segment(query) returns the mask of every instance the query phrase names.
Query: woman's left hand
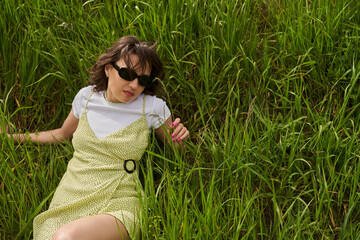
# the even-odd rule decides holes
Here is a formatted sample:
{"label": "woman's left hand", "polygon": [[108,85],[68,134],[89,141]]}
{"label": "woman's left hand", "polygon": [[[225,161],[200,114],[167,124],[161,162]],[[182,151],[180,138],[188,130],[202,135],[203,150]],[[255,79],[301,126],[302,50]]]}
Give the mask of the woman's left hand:
{"label": "woman's left hand", "polygon": [[169,135],[171,136],[172,140],[172,142],[177,143],[179,143],[181,146],[183,143],[183,141],[188,139],[189,137],[189,132],[188,130],[181,121],[180,118],[176,118],[171,124],[170,126]]}
{"label": "woman's left hand", "polygon": [[171,115],[162,126],[161,126],[154,130],[156,134],[161,140],[170,144],[175,144],[175,146],[185,146],[183,142],[189,138],[189,132],[188,130],[181,121],[180,118],[176,118],[173,122],[171,117]]}

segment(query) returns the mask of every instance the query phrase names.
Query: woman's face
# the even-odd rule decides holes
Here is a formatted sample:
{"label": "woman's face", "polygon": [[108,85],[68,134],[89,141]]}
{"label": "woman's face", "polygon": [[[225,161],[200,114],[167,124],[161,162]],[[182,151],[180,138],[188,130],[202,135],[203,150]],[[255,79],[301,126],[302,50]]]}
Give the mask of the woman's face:
{"label": "woman's face", "polygon": [[[140,93],[142,93],[145,87],[139,84],[138,77],[131,81],[128,81],[120,77],[118,72],[111,64],[107,64],[105,68],[105,72],[108,79],[108,87],[106,91],[108,101],[116,103],[128,103],[132,101],[138,97]],[[148,64],[144,72],[139,64],[135,69],[131,67],[131,70],[134,70],[138,76],[145,75],[150,75],[151,70]],[[128,57],[130,57],[130,66],[136,66],[139,60],[137,55],[132,54]],[[126,68],[126,63],[121,59],[116,62],[117,66]]]}

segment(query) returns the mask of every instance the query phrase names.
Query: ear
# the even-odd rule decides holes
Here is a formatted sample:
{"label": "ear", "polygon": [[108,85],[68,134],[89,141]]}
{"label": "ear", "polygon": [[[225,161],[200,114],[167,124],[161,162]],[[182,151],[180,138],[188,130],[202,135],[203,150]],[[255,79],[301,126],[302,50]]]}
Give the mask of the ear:
{"label": "ear", "polygon": [[111,68],[111,64],[106,64],[105,67],[105,73],[107,77],[109,77]]}

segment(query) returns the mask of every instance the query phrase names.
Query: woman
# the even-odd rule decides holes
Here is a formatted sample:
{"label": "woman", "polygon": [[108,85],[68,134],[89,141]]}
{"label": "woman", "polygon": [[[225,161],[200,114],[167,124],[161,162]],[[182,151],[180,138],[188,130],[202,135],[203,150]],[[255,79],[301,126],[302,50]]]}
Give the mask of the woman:
{"label": "woman", "polygon": [[132,36],[127,36],[119,39],[102,55],[91,69],[91,85],[80,90],[73,101],[72,108],[61,128],[38,133],[9,135],[14,140],[20,142],[28,140],[41,143],[56,143],[71,139],[75,150],[73,157],[68,163],[68,167],[54,194],[48,210],[37,216],[34,220],[34,240],[63,239],[122,239],[137,238],[139,234],[139,219],[140,209],[138,195],[143,193],[138,180],[138,163],[148,144],[149,129],[154,129],[157,136],[164,141],[175,144],[181,147],[184,140],[188,139],[190,133],[177,117],[173,122],[169,110],[164,101],[154,96],[154,89],[158,83],[157,79],[163,77],[163,66],[154,48]]}

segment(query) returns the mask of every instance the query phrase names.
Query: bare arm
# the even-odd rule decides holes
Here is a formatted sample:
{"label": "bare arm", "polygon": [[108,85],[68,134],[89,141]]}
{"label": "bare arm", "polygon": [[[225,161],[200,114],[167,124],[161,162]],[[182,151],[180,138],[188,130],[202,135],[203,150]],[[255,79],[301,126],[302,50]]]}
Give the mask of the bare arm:
{"label": "bare arm", "polygon": [[75,131],[78,125],[79,119],[76,118],[73,113],[73,110],[71,110],[68,116],[64,122],[61,128],[55,129],[49,131],[45,131],[37,133],[23,134],[25,133],[19,134],[8,134],[9,138],[13,139],[15,141],[20,143],[29,140],[36,143],[42,143],[40,144],[51,143],[59,143],[65,140],[71,139],[73,134]]}
{"label": "bare arm", "polygon": [[176,118],[174,122],[172,122],[172,117],[170,116],[165,122],[163,125],[156,129],[155,130],[156,135],[164,142],[172,143],[172,142],[176,144],[176,146],[183,146],[183,140],[187,140],[189,137],[189,132],[185,126],[180,122],[180,118]]}

